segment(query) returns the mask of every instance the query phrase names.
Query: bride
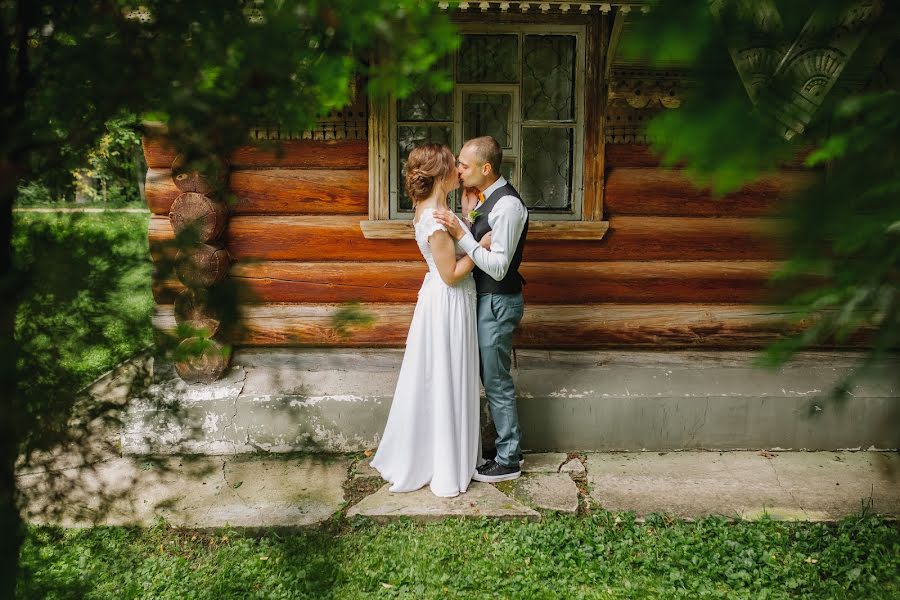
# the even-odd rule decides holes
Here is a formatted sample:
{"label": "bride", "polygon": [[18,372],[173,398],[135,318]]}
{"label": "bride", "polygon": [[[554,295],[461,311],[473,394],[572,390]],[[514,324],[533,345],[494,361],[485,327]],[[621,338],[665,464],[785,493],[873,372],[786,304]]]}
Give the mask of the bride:
{"label": "bride", "polygon": [[[409,492],[427,485],[436,496],[453,497],[465,492],[480,460],[478,347],[476,323],[476,287],[471,273],[475,264],[456,244],[443,226],[432,217],[436,208],[447,209],[447,194],[460,186],[454,156],[447,146],[429,143],[415,148],[409,155],[404,172],[407,193],[415,205],[415,239],[428,267],[418,298],[407,339],[405,352],[387,423],[380,444],[371,464],[391,485],[390,492]],[[488,239],[480,242],[489,249]]]}

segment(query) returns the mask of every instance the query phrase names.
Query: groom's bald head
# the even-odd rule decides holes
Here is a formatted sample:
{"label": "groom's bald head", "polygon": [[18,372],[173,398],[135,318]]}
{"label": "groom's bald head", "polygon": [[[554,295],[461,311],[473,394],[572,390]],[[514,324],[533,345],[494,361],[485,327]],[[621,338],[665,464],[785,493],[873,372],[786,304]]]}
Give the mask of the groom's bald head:
{"label": "groom's bald head", "polygon": [[498,142],[492,136],[483,136],[468,140],[463,147],[464,149],[468,148],[474,155],[475,159],[479,165],[488,164],[491,166],[492,175],[495,177],[500,177],[500,167],[502,160],[502,150]]}

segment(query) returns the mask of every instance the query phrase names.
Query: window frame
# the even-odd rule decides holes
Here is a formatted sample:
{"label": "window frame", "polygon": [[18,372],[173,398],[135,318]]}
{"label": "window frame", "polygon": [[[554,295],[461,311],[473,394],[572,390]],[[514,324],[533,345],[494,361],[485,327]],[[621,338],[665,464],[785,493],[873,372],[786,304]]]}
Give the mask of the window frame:
{"label": "window frame", "polygon": [[[609,34],[605,15],[577,19],[537,19],[518,16],[485,26],[483,19],[457,22],[460,34],[500,34],[512,32],[519,35],[518,53],[521,66],[525,35],[576,35],[575,121],[548,121],[556,126],[573,128],[573,174],[572,178],[573,206],[580,210],[580,214],[532,213],[529,239],[600,240],[606,232],[609,224],[602,220],[603,164],[605,136],[603,132],[606,86],[603,76],[603,50]],[[448,122],[396,122],[397,103],[395,98],[377,100],[369,98],[369,220],[360,222],[360,226],[366,238],[375,239],[413,238],[410,214],[397,214],[397,191],[391,175],[398,166],[397,128],[404,123],[422,126],[444,125]],[[451,55],[451,68],[454,75],[454,96],[460,96],[463,89],[502,87],[510,84],[455,84],[458,53]],[[456,118],[462,107],[455,97],[451,137],[455,145],[462,134],[461,119]],[[515,111],[515,135],[520,135],[519,111]],[[521,155],[516,157],[521,170]],[[522,81],[513,85],[521,89]]]}

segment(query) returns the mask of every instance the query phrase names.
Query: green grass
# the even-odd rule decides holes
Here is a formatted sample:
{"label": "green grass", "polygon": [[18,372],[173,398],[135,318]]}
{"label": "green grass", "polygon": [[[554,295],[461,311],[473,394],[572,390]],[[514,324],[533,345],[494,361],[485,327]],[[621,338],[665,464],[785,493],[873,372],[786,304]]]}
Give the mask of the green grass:
{"label": "green grass", "polygon": [[101,528],[82,530],[31,528],[22,553],[23,574],[18,585],[23,598],[452,598],[852,598],[883,599],[900,597],[900,529],[871,515],[848,519],[836,525],[771,521],[731,522],[715,517],[688,524],[655,517],[638,524],[631,515],[599,512],[587,517],[546,517],[542,523],[450,520],[426,525],[404,522],[381,526],[364,521],[343,522],[302,533],[248,537],[226,529],[212,535],[176,530],[161,525],[148,530]]}
{"label": "green grass", "polygon": [[150,288],[151,265],[147,239],[148,214],[132,213],[15,213],[13,247],[16,263],[23,272],[16,328],[21,353],[19,367],[25,397],[36,397],[57,390],[76,391],[116,364],[152,342],[151,316],[153,303]]}

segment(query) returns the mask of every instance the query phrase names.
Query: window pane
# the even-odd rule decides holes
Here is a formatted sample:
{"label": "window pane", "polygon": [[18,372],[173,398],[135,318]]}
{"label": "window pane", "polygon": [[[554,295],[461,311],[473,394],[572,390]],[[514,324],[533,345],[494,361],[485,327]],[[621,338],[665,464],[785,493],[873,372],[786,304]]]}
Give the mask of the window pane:
{"label": "window pane", "polygon": [[493,136],[503,148],[511,148],[511,118],[512,96],[508,94],[468,94],[464,100],[464,139],[470,139],[476,137],[488,135]]}
{"label": "window pane", "polygon": [[575,78],[575,36],[526,35],[524,40],[523,57],[523,108],[524,118],[528,120],[574,120],[575,116],[574,98]]}
{"label": "window pane", "polygon": [[501,163],[500,171],[502,176],[515,187],[518,187],[515,174],[516,162],[515,158],[508,158],[504,157]]}
{"label": "window pane", "polygon": [[411,150],[420,145],[429,142],[440,143],[450,145],[452,126],[398,126],[398,170],[397,174],[398,206],[399,211],[414,211],[413,203],[406,193],[403,172],[407,158]]}
{"label": "window pane", "polygon": [[[397,121],[448,121],[453,119],[452,93],[441,93],[426,89],[415,90],[408,98],[398,101],[397,108]],[[437,64],[436,69],[449,70],[449,59],[445,57],[442,61]]]}
{"label": "window pane", "polygon": [[522,185],[520,189],[527,206],[533,210],[555,211],[572,210],[573,129],[569,128],[523,128]]}
{"label": "window pane", "polygon": [[466,83],[513,83],[518,81],[518,37],[514,35],[464,35],[462,41],[459,52],[459,62],[458,81]]}

